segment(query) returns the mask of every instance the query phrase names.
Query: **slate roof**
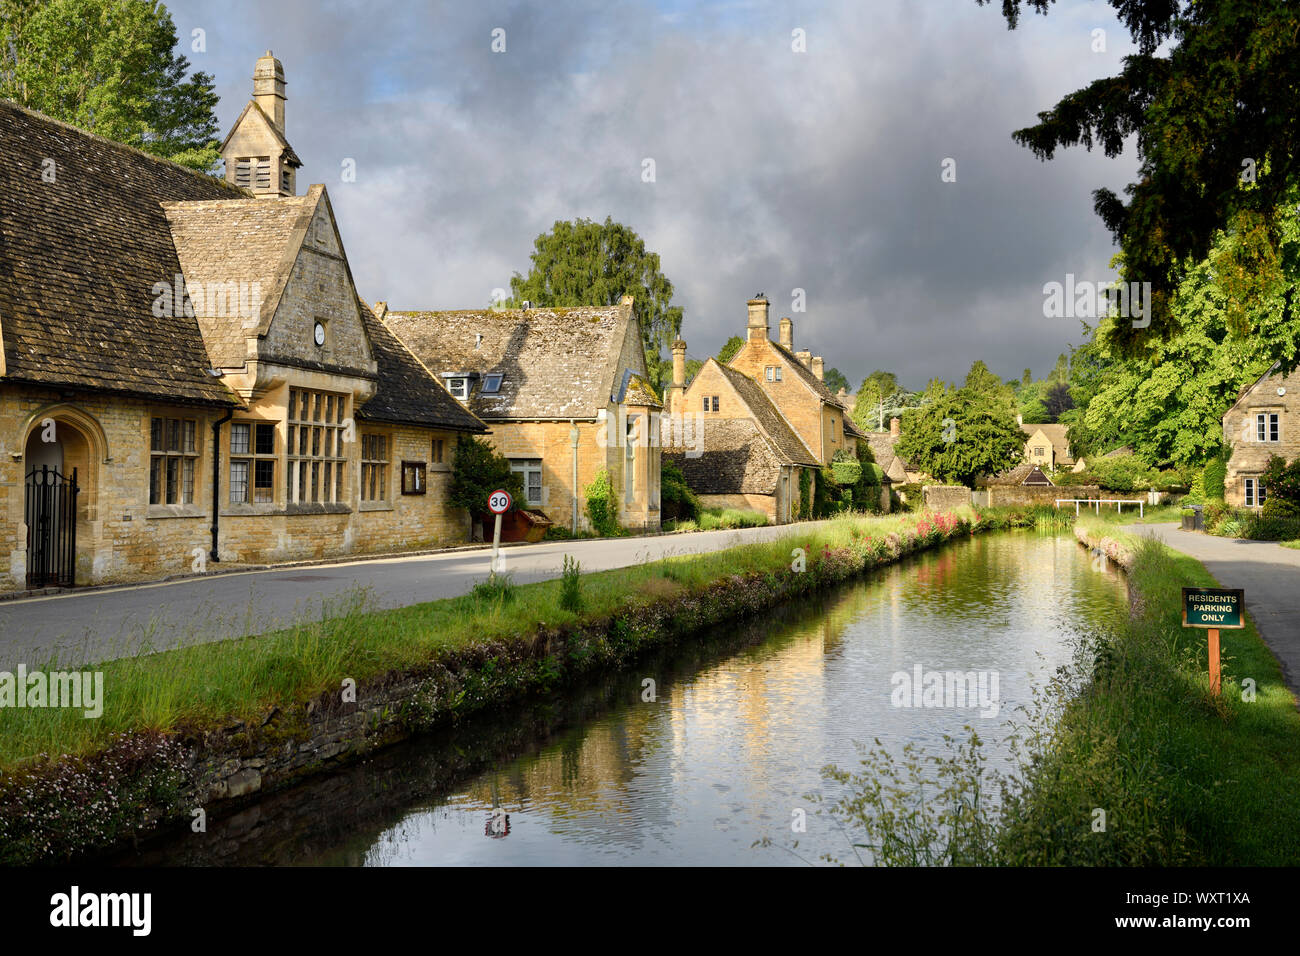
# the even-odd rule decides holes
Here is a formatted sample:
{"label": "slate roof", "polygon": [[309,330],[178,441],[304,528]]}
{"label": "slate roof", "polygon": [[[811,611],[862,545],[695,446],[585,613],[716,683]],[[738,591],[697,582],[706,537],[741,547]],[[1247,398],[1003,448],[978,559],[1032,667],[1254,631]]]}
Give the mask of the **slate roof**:
{"label": "slate roof", "polygon": [[702,422],[702,454],[692,458],[682,450],[663,448],[663,456],[678,463],[689,488],[700,494],[772,494],[776,493],[782,460],[752,418],[704,418]]}
{"label": "slate roof", "polygon": [[365,420],[443,428],[460,431],[486,432],[486,426],[462,406],[381,321],[366,303],[359,301],[358,305],[378,368],[377,390],[373,397],[357,410],[357,417]]}
{"label": "slate roof", "polygon": [[978,484],[1003,486],[1014,485],[1025,485],[1033,472],[1037,471],[1046,481],[1046,477],[1034,463],[1026,460],[1008,470],[993,476],[980,480]]}
{"label": "slate roof", "polygon": [[794,370],[813,390],[822,400],[842,408],[838,399],[820,379],[806,366],[802,363],[794,353],[784,347],[777,341],[770,341],[771,346],[792,366]]}
{"label": "slate roof", "polygon": [[[817,458],[808,448],[759,384],[743,373],[710,359],[715,362],[758,423],[762,433],[772,446],[781,463],[788,464],[802,464],[816,466],[820,464]],[[716,419],[702,419],[707,423]],[[705,433],[707,448],[708,428]]]}
{"label": "slate roof", "polygon": [[[624,339],[633,317],[630,304],[608,307],[545,308],[419,312],[390,310],[383,315],[386,325],[430,371],[444,379],[449,372],[476,375],[467,407],[482,420],[573,418],[592,419],[613,400],[624,370],[617,367]],[[491,371],[503,375],[498,394],[483,394],[481,376]]]}
{"label": "slate roof", "polygon": [[873,432],[866,433],[864,437],[872,451],[876,462],[886,471],[890,470],[892,462],[897,459],[904,470],[911,470],[906,460],[896,454],[895,445],[898,439],[892,437],[890,432]]}
{"label": "slate roof", "polygon": [[[167,203],[162,204],[188,288],[193,291],[194,309],[215,367],[242,366],[247,358],[246,338],[267,331],[321,196],[321,187],[314,187],[304,196]],[[210,283],[255,284],[261,295],[261,310],[251,320],[206,293]]]}
{"label": "slate roof", "polygon": [[[0,100],[0,326],[8,380],[151,397],[181,403],[240,405],[233,392],[205,371],[211,366],[196,321],[177,309],[154,316],[154,283],[171,282],[181,270],[161,202],[239,199],[247,194],[218,180],[68,126]],[[46,160],[53,160],[54,183],[41,179]]]}

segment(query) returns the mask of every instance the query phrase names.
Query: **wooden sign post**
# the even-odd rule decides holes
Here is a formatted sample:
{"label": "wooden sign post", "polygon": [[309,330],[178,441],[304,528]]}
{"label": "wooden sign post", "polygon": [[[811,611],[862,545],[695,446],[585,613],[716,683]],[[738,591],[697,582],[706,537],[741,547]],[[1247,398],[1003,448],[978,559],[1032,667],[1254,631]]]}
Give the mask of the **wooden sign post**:
{"label": "wooden sign post", "polygon": [[1220,629],[1244,629],[1244,589],[1206,588],[1184,588],[1182,590],[1183,604],[1183,626],[1208,629],[1208,667],[1211,694],[1217,696],[1221,688],[1220,643]]}
{"label": "wooden sign post", "polygon": [[489,509],[495,515],[491,562],[491,575],[495,576],[499,566],[499,549],[502,520],[502,515],[508,511],[512,504],[512,496],[502,488],[490,493],[488,500]]}

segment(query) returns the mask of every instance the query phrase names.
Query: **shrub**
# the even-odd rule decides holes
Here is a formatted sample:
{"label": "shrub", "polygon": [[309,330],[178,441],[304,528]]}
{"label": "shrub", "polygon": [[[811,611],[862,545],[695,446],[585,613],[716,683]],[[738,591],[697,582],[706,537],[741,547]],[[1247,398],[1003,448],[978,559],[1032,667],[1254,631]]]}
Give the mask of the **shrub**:
{"label": "shrub", "polygon": [[701,510],[701,505],[698,497],[688,486],[679,465],[670,458],[663,458],[661,466],[660,497],[662,518],[670,519],[697,521]]}
{"label": "shrub", "polygon": [[1210,461],[1206,466],[1201,475],[1204,493],[1207,500],[1222,500],[1225,495],[1226,464],[1220,457]]}
{"label": "shrub", "polygon": [[823,518],[828,517],[842,510],[841,503],[838,497],[838,486],[833,472],[829,466],[823,466],[818,475],[815,486],[812,510],[813,518]]}
{"label": "shrub", "polygon": [[[1280,498],[1268,497],[1260,513],[1261,517],[1267,519],[1300,519],[1300,504]],[[1272,489],[1266,484],[1271,495]]]}
{"label": "shrub", "polygon": [[510,603],[515,595],[515,585],[510,575],[493,573],[485,580],[476,583],[471,590],[471,595],[473,599],[481,603],[498,602],[503,604]]}
{"label": "shrub", "polygon": [[802,520],[807,520],[811,517],[813,504],[811,491],[812,483],[810,470],[806,468],[800,468],[799,486],[800,498],[798,517]]}
{"label": "shrub", "polygon": [[457,438],[451,469],[451,481],[447,499],[453,506],[466,509],[476,519],[487,511],[487,497],[500,487],[510,493],[517,508],[524,498],[524,491],[520,474],[512,470],[509,461],[497,452],[486,439],[462,434]]}
{"label": "shrub", "polygon": [[1272,503],[1274,499],[1300,506],[1300,457],[1289,464],[1282,458],[1276,455],[1271,455],[1261,476],[1262,481],[1267,491],[1268,498],[1266,505]]}
{"label": "shrub", "polygon": [[601,469],[585,490],[585,510],[593,528],[600,536],[617,536],[621,530],[617,521],[617,504],[614,497],[609,475],[607,469]]}
{"label": "shrub", "polygon": [[1300,539],[1300,518],[1270,518],[1259,514],[1246,517],[1241,523],[1242,527],[1240,536],[1251,539],[1273,541]]}
{"label": "shrub", "polygon": [[561,585],[560,604],[562,609],[576,613],[580,612],[584,606],[584,601],[581,591],[581,583],[580,564],[570,556],[566,554],[563,559],[563,565]]}

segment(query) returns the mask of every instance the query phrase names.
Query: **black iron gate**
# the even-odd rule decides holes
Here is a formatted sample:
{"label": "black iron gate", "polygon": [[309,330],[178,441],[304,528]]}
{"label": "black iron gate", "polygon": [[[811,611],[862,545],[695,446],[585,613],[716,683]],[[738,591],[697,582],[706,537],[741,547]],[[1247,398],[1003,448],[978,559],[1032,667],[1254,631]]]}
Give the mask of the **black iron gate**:
{"label": "black iron gate", "polygon": [[27,474],[26,489],[27,560],[27,587],[72,586],[75,578],[77,506],[77,468],[69,478],[45,465],[38,471],[34,469]]}

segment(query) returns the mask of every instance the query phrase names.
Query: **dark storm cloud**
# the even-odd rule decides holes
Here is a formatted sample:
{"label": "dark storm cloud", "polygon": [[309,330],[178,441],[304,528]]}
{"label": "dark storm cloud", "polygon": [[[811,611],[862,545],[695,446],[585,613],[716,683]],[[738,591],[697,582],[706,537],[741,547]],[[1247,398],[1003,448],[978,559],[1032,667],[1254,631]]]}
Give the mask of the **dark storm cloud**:
{"label": "dark storm cloud", "polygon": [[[706,356],[745,325],[745,298],[762,289],[773,301],[774,318],[791,312],[791,290],[806,289],[808,312],[793,313],[797,339],[857,382],[874,367],[891,369],[916,388],[933,376],[959,380],[976,357],[1007,377],[1028,366],[1043,375],[1080,331],[1076,321],[1044,319],[1042,286],[1067,274],[1102,280],[1115,249],[1091,208],[1094,187],[1123,185],[1134,164],[1072,150],[1042,164],[1009,137],[1063,94],[1118,68],[1127,38],[1098,3],[1067,5],[1008,32],[997,11],[966,0],[852,0],[795,7],[787,3],[310,3],[186,2],[171,5],[184,43],[195,26],[207,30],[208,52],[189,54],[196,67],[216,74],[227,127],[250,96],[252,62],[267,47],[283,60],[288,80],[288,137],[306,164],[300,183],[324,182],[331,194],[361,294],[402,308],[482,306],[515,270],[526,271],[533,238],[558,219],[612,217],[635,228],[658,253],[687,313],[683,332],[693,355]],[[791,30],[806,30],[807,53],[791,52]],[[1093,53],[1091,30],[1106,28],[1107,52]],[[941,161],[956,160],[957,182],[941,183]],[[492,29],[506,30],[506,53],[491,53]],[[356,160],[357,182],[340,181],[341,162]],[[641,182],[645,158],[656,161],[656,182]]]}

